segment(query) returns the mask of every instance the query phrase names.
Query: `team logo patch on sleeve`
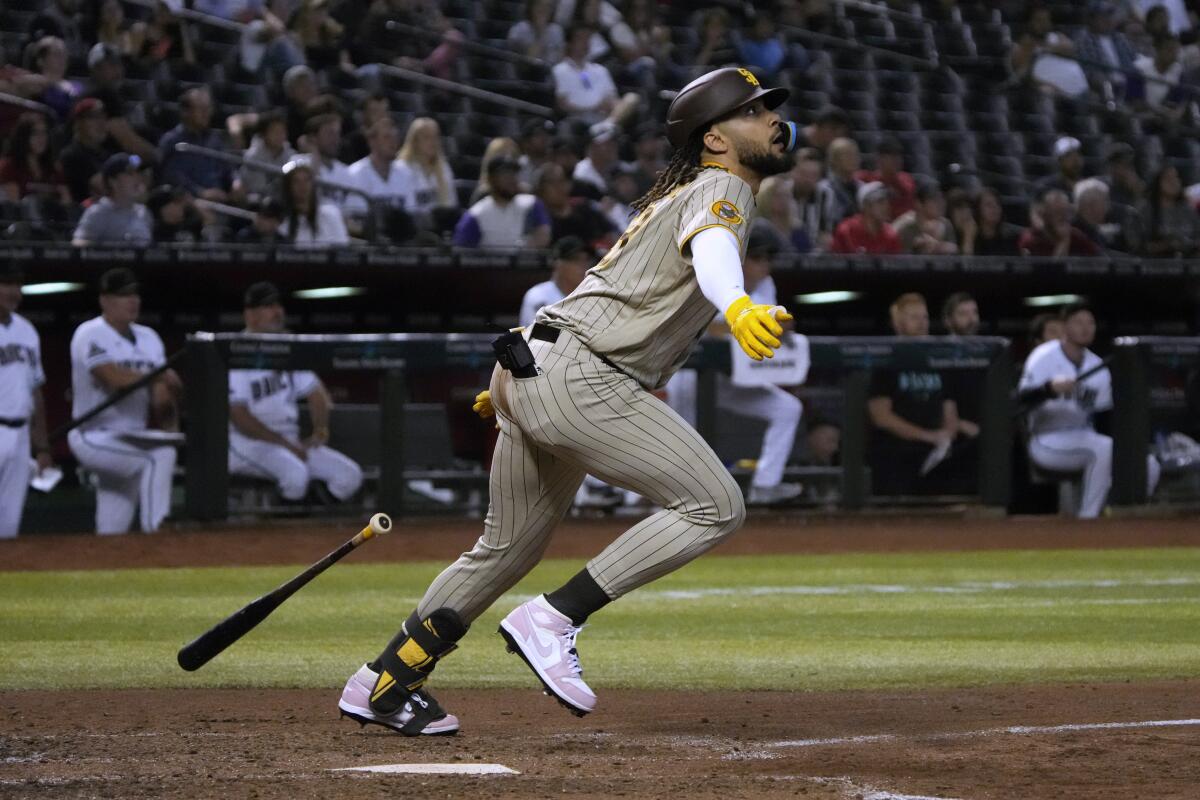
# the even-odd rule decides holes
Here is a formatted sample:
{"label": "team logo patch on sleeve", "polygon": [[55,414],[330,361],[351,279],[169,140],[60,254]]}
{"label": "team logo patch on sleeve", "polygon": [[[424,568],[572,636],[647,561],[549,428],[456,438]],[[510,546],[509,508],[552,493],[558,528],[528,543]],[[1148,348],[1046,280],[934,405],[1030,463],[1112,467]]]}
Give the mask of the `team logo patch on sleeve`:
{"label": "team logo patch on sleeve", "polygon": [[733,225],[739,224],[744,220],[737,207],[727,200],[718,200],[711,207],[712,213],[724,222]]}

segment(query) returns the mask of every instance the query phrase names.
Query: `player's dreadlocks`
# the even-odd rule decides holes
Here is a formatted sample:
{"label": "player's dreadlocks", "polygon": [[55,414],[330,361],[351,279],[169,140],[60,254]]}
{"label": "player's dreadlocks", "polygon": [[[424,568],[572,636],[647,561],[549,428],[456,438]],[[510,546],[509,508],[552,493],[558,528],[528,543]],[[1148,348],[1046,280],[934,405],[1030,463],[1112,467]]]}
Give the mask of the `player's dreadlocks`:
{"label": "player's dreadlocks", "polygon": [[666,196],[677,187],[688,183],[695,179],[701,168],[700,163],[703,150],[703,132],[696,132],[684,146],[675,150],[667,166],[659,175],[656,181],[645,195],[631,203],[631,208],[638,212],[643,211],[658,200]]}

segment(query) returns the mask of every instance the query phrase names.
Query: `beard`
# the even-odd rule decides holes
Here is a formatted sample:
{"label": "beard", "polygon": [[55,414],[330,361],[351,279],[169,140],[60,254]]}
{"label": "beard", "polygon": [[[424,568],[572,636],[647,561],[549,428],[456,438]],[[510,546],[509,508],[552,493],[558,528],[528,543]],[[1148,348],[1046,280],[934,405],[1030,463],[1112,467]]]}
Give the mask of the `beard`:
{"label": "beard", "polygon": [[764,178],[774,175],[789,172],[795,165],[795,154],[790,152],[776,153],[771,150],[775,140],[765,147],[753,146],[743,142],[736,142],[734,149],[741,165],[755,172]]}

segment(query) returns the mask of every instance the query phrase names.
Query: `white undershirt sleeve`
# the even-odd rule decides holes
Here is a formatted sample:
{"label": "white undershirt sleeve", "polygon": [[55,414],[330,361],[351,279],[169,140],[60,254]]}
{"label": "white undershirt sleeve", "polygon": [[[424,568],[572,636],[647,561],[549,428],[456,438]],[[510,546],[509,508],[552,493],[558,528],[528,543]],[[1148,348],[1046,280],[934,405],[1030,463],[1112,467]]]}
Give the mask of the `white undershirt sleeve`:
{"label": "white undershirt sleeve", "polygon": [[735,235],[729,229],[719,226],[714,226],[698,232],[690,241],[693,265],[701,291],[722,314],[735,300],[747,294],[743,286],[744,282],[739,244]]}

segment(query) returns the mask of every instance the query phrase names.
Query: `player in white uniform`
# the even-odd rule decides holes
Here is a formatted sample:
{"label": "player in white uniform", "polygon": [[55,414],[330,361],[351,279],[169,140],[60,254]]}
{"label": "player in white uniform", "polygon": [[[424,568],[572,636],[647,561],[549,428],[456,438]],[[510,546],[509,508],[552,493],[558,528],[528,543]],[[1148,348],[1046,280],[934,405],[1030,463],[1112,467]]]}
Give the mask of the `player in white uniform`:
{"label": "player in white uniform", "polygon": [[[164,430],[177,430],[177,403],[183,387],[177,374],[168,368],[150,383],[71,431],[67,440],[80,464],[97,475],[97,495],[96,528],[98,534],[126,533],[137,510],[142,532],[154,532],[169,513],[172,478],[177,456],[174,444],[155,443],[147,432],[151,418]],[[137,277],[127,268],[113,268],[100,277],[100,316],[82,323],[73,335],[70,347],[72,367],[73,417],[78,419],[107,400],[113,393],[136,382],[166,362],[163,343],[155,331],[136,322],[141,307]]]}
{"label": "player in white uniform", "polygon": [[[717,407],[721,410],[761,420],[768,424],[746,502],[752,505],[769,505],[788,501],[801,494],[804,488],[798,484],[783,484],[783,473],[792,450],[803,407],[801,401],[793,394],[778,386],[738,386],[728,376],[719,375],[717,385]],[[776,287],[770,275],[770,259],[774,249],[769,237],[753,233],[749,237],[743,269],[746,291],[753,302],[773,307],[778,305]],[[696,421],[697,374],[691,369],[678,371],[667,384],[667,401],[672,408],[695,427]],[[728,329],[719,313],[709,331],[728,336]]]}
{"label": "player in white uniform", "polygon": [[[1085,306],[1075,305],[1066,308],[1061,316],[1063,323],[1063,338],[1045,342],[1030,352],[1018,386],[1023,400],[1041,402],[1028,413],[1029,455],[1040,468],[1061,472],[1082,471],[1082,498],[1078,514],[1079,518],[1095,518],[1103,511],[1112,479],[1112,438],[1094,430],[1094,415],[1112,410],[1112,385],[1109,370],[1101,369],[1081,380],[1076,377],[1102,364],[1102,360],[1087,347],[1094,341],[1096,326],[1094,315]],[[1160,473],[1159,461],[1151,454],[1147,459],[1148,495],[1154,492]]]}
{"label": "player in white uniform", "polygon": [[[304,499],[311,479],[323,482],[337,500],[346,501],[357,493],[363,482],[363,471],[352,459],[327,446],[332,401],[319,378],[311,371],[229,370],[230,419],[228,464],[230,473],[274,480],[283,498],[292,501]],[[260,282],[251,286],[244,296],[244,319],[248,333],[277,333],[284,331],[284,312],[279,291],[272,283]],[[298,400],[307,398],[312,424],[312,435],[301,442],[300,435]]]}
{"label": "player in white uniform", "polygon": [[30,453],[32,439],[39,472],[52,465],[41,387],[45,380],[41,364],[40,341],[33,324],[15,312],[20,303],[22,278],[16,266],[0,264],[0,538],[14,537],[18,534],[31,471]]}

